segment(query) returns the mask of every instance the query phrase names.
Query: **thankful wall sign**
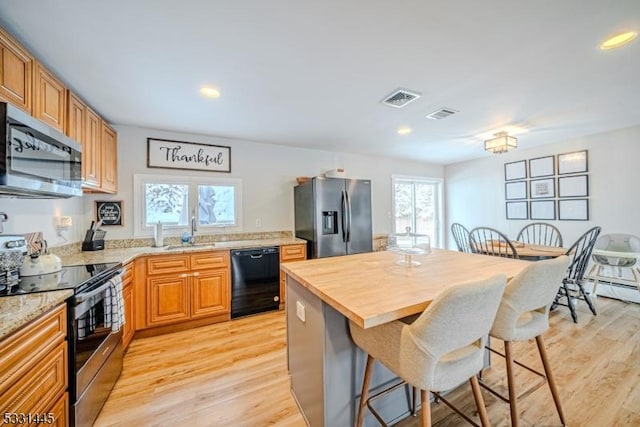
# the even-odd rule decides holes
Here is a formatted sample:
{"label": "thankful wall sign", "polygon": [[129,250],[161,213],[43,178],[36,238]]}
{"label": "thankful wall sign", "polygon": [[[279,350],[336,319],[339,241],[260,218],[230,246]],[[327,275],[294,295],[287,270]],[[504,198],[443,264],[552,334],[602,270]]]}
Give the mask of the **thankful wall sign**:
{"label": "thankful wall sign", "polygon": [[231,173],[230,147],[161,139],[147,138],[147,166],[150,168],[160,168],[224,172]]}

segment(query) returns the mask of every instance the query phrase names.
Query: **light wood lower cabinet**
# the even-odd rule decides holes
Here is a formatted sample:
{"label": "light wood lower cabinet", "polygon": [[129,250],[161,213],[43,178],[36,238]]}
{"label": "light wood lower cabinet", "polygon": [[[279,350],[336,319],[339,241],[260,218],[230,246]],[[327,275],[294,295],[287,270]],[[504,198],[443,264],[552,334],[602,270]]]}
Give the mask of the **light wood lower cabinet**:
{"label": "light wood lower cabinet", "polygon": [[189,322],[221,321],[230,319],[230,267],[228,251],[214,251],[189,254],[151,256],[135,262],[136,278],[145,278],[136,280],[136,330],[140,330]]}
{"label": "light wood lower cabinet", "polygon": [[[280,263],[295,261],[306,260],[306,244],[295,244],[293,245],[284,245],[280,247]],[[286,298],[286,289],[285,276],[284,272],[280,269],[280,309],[284,309]]]}
{"label": "light wood lower cabinet", "polygon": [[123,295],[125,315],[125,322],[123,326],[123,334],[122,336],[123,350],[126,350],[135,333],[135,317],[134,313],[135,305],[134,269],[133,263],[131,262],[124,266],[123,283]]}
{"label": "light wood lower cabinet", "polygon": [[189,295],[189,278],[184,274],[152,277],[147,280],[149,293],[148,304],[148,326],[157,326],[178,321],[188,320],[190,318]]}
{"label": "light wood lower cabinet", "polygon": [[229,281],[229,272],[228,268],[219,268],[219,269],[200,272],[194,272],[191,281],[191,318],[195,318],[228,313],[230,309]]}
{"label": "light wood lower cabinet", "polygon": [[27,423],[10,419],[8,425],[38,425],[43,424],[64,426],[68,425],[68,347],[66,339],[67,330],[66,305],[62,304],[44,314],[13,334],[0,341],[0,401],[3,414],[35,414],[47,416],[51,413],[53,418],[46,418],[47,423]]}

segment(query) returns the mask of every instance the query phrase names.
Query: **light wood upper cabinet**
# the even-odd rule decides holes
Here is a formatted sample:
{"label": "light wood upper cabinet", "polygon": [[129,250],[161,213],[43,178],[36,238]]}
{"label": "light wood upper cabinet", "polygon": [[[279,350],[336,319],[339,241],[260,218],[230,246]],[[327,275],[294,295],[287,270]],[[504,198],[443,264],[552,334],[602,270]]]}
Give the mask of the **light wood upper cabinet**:
{"label": "light wood upper cabinet", "polygon": [[82,174],[83,186],[88,186],[92,188],[96,188],[100,186],[99,177],[99,147],[101,127],[101,119],[81,100],[73,92],[69,91],[68,96],[67,127],[67,135],[78,142],[82,144]]}
{"label": "light wood upper cabinet", "polygon": [[116,193],[118,188],[118,173],[117,150],[117,133],[103,121],[102,123],[101,144],[101,187],[102,191],[110,193]]}
{"label": "light wood upper cabinet", "polygon": [[33,116],[55,128],[61,132],[65,132],[66,128],[67,90],[64,84],[38,62],[36,61],[34,82],[35,102],[33,110]]}
{"label": "light wood upper cabinet", "polygon": [[[68,116],[66,134],[73,139],[83,145],[83,167],[84,165],[84,151],[85,151],[83,142],[86,136],[86,106],[76,95],[69,91],[68,94]],[[83,180],[85,175],[83,170]]]}
{"label": "light wood upper cabinet", "polygon": [[101,189],[101,146],[102,120],[88,105],[86,108],[85,140],[83,142],[83,162],[82,167],[84,179],[84,185],[90,188]]}
{"label": "light wood upper cabinet", "polygon": [[33,70],[34,58],[8,34],[0,28],[0,100],[8,102],[32,114],[32,92]]}

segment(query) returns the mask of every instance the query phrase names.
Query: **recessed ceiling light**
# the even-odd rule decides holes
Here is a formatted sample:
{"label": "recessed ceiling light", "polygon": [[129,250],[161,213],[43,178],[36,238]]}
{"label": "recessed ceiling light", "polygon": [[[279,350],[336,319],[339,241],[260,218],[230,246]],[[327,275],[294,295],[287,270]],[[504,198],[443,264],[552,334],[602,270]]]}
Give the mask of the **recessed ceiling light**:
{"label": "recessed ceiling light", "polygon": [[200,88],[200,92],[203,96],[211,98],[216,98],[220,97],[220,92],[216,89],[212,87],[208,86],[204,86]]}
{"label": "recessed ceiling light", "polygon": [[411,133],[412,131],[412,129],[408,127],[402,127],[398,129],[397,133],[401,135],[406,135]]}
{"label": "recessed ceiling light", "polygon": [[620,33],[609,38],[604,41],[600,46],[600,50],[605,50],[614,49],[626,45],[637,37],[638,33],[634,31],[629,31]]}

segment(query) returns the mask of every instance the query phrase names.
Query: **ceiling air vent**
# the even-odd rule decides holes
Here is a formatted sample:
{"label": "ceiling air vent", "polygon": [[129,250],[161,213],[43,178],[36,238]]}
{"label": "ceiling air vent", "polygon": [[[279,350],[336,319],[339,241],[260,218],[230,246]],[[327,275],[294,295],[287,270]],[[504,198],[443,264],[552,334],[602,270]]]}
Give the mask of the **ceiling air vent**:
{"label": "ceiling air vent", "polygon": [[397,89],[381,101],[384,104],[396,108],[401,108],[420,97],[422,95],[417,92],[404,89]]}
{"label": "ceiling air vent", "polygon": [[427,115],[426,118],[432,119],[435,120],[440,120],[452,115],[458,112],[459,111],[449,108],[444,107]]}

